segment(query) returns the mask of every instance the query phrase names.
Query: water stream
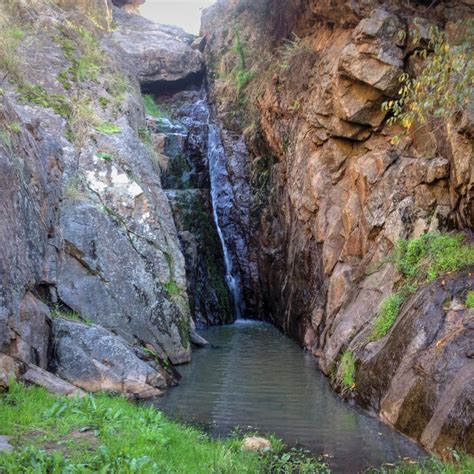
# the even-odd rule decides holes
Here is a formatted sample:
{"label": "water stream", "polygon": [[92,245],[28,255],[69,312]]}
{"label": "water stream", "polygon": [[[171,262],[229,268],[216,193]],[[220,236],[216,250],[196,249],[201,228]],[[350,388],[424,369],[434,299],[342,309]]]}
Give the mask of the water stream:
{"label": "water stream", "polygon": [[404,457],[418,458],[424,454],[417,445],[372,417],[340,400],[331,389],[327,379],[315,368],[315,359],[269,324],[250,321],[237,321],[234,325],[211,328],[200,333],[215,347],[194,351],[192,363],[178,368],[183,378],[180,384],[157,402],[158,407],[171,415],[189,422],[204,423],[213,435],[228,435],[235,427],[267,433],[274,433],[290,445],[299,445],[308,449],[317,455],[325,455],[335,473],[353,473]]}
{"label": "water stream", "polygon": [[233,192],[227,176],[226,163],[226,156],[220,139],[218,127],[214,123],[209,123],[208,142],[208,158],[212,205],[214,220],[223,251],[226,274],[226,281],[232,295],[234,304],[234,311],[236,319],[240,319],[242,315],[242,299],[240,289],[240,283],[238,277],[234,271],[232,259],[220,224],[219,212],[226,212],[226,207],[230,206],[232,201],[228,196]]}

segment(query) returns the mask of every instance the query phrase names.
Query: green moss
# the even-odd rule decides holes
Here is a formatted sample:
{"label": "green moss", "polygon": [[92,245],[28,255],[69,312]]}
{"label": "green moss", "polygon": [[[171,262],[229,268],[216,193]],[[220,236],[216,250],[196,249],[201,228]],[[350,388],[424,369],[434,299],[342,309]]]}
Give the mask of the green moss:
{"label": "green moss", "polygon": [[215,291],[219,306],[221,318],[223,322],[232,322],[234,317],[232,300],[225,278],[225,269],[223,265],[221,245],[216,231],[212,215],[212,211],[205,207],[199,195],[191,192],[181,199],[183,200],[179,204],[179,213],[184,224],[184,228],[196,236],[197,240],[200,244],[200,253],[204,258],[207,280],[209,287]]}
{"label": "green moss", "polygon": [[374,325],[371,338],[374,340],[382,338],[388,333],[398,316],[401,306],[405,299],[401,294],[396,293],[386,298],[382,303],[379,313]]}
{"label": "green moss", "polygon": [[111,135],[118,134],[122,132],[121,128],[117,125],[113,123],[107,122],[101,122],[95,126],[95,129],[101,133],[105,134],[106,135]]}
{"label": "green moss", "polygon": [[474,308],[474,291],[469,291],[467,295],[465,303],[467,308],[471,308],[470,309]]}
{"label": "green moss", "polygon": [[342,386],[348,389],[352,389],[355,385],[355,380],[356,362],[355,357],[352,351],[346,350],[341,357],[339,364],[339,372],[341,375],[340,382]]}
{"label": "green moss", "polygon": [[110,102],[106,97],[100,97],[99,99],[99,103],[104,110],[105,110]]}

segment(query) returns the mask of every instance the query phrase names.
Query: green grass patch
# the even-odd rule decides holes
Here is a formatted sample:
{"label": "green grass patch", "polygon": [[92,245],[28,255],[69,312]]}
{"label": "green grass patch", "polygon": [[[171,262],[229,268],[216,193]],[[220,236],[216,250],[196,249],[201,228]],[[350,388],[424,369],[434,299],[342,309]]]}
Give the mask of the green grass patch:
{"label": "green grass patch", "polygon": [[171,281],[165,284],[164,283],[164,287],[169,296],[175,296],[181,294],[181,290],[180,288],[175,281]]}
{"label": "green grass patch", "polygon": [[0,420],[1,434],[10,436],[13,444],[20,447],[13,452],[0,454],[0,472],[75,473],[109,472],[150,474],[159,472],[168,473],[257,473],[272,472],[329,473],[327,466],[308,456],[304,457],[297,452],[284,452],[281,443],[274,442],[274,451],[260,455],[241,451],[241,436],[236,436],[224,440],[212,438],[197,429],[170,421],[163,414],[152,407],[138,406],[123,398],[104,395],[89,395],[83,398],[70,398],[53,396],[43,389],[34,387],[29,388],[13,383],[9,392],[0,396]]}
{"label": "green grass patch", "polygon": [[474,470],[474,457],[467,455],[458,453],[454,451],[452,453],[453,462],[444,462],[434,457],[418,462],[405,460],[392,464],[386,464],[377,469],[371,469],[367,470],[366,474],[453,474],[471,474]]}
{"label": "green grass patch", "polygon": [[21,96],[20,101],[24,103],[29,102],[45,108],[50,108],[56,112],[59,115],[67,119],[71,117],[73,112],[70,101],[62,94],[49,94],[43,87],[39,85],[25,84],[18,89]]}
{"label": "green grass patch", "polygon": [[21,81],[22,79],[20,71],[20,59],[18,53],[18,48],[25,37],[25,33],[22,29],[15,25],[9,25],[2,27],[0,24],[0,69],[2,73],[0,73],[0,82],[3,82],[9,75],[12,80]]}
{"label": "green grass patch", "polygon": [[386,298],[382,303],[380,310],[372,331],[372,339],[375,340],[382,338],[388,333],[397,318],[401,307],[405,299],[401,294],[395,293]]}
{"label": "green grass patch", "polygon": [[97,131],[106,135],[111,135],[118,134],[122,132],[121,128],[117,125],[113,123],[107,122],[101,122],[94,127]]}
{"label": "green grass patch", "polygon": [[340,360],[339,368],[341,375],[340,381],[343,386],[348,389],[352,389],[355,385],[355,378],[356,362],[355,357],[352,351],[346,350],[343,354]]}
{"label": "green grass patch", "polygon": [[397,268],[407,280],[414,281],[421,283],[433,281],[442,274],[459,270],[463,268],[474,264],[474,247],[465,243],[465,239],[464,235],[438,234],[428,233],[416,239],[404,240],[399,241],[396,247],[395,256],[395,264]]}
{"label": "green grass patch", "polygon": [[442,275],[474,265],[474,247],[465,242],[465,236],[460,234],[440,234],[428,233],[416,239],[404,240],[397,242],[392,261],[403,277],[403,282],[398,292],[389,296],[383,301],[371,334],[371,340],[376,340],[385,336],[393,325],[398,315],[403,302],[423,284],[432,282]]}
{"label": "green grass patch", "polygon": [[153,97],[151,95],[147,94],[143,96],[143,101],[146,113],[146,114],[159,119],[166,118],[167,116],[161,109],[155,101]]}
{"label": "green grass patch", "polygon": [[470,309],[474,308],[474,291],[469,291],[467,295],[465,303],[467,308],[471,308]]}
{"label": "green grass patch", "polygon": [[111,162],[114,160],[114,156],[112,154],[105,152],[98,152],[96,153],[97,157],[98,157],[104,160],[104,161]]}

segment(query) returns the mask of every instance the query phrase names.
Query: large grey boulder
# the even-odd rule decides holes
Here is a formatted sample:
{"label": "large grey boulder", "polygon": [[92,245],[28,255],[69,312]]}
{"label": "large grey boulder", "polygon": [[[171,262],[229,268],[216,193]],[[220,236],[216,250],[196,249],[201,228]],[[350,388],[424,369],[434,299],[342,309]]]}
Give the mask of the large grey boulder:
{"label": "large grey boulder", "polygon": [[117,28],[112,35],[111,40],[122,49],[141,84],[149,84],[159,81],[171,82],[191,80],[203,71],[203,65],[201,53],[190,46],[194,38],[179,28],[165,25],[160,25],[138,15],[128,13],[118,9],[114,9],[114,20]]}
{"label": "large grey boulder", "polygon": [[58,318],[53,321],[53,369],[58,376],[74,385],[90,392],[105,391],[121,393],[138,398],[147,398],[161,395],[161,390],[166,388],[167,382],[162,374],[137,357],[134,351],[124,339],[96,325],[88,326],[78,322]]}

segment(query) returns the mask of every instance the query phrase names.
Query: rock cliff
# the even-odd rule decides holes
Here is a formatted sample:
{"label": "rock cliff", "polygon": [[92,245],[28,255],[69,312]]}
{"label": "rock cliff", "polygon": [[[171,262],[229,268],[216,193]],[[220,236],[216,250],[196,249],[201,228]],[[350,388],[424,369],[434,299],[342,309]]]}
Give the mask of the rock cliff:
{"label": "rock cliff", "polygon": [[[427,46],[430,24],[449,32],[456,28],[457,20],[473,16],[472,1],[436,2],[318,1],[222,0],[204,12],[202,29],[211,100],[228,158],[229,182],[233,189],[232,216],[223,227],[226,236],[235,235],[232,224],[241,232],[246,251],[232,247],[233,257],[238,264],[248,314],[269,320],[314,353],[322,370],[331,377],[335,388],[381,416],[388,423],[422,443],[428,449],[445,455],[447,446],[474,452],[472,408],[474,399],[472,350],[474,310],[465,305],[467,295],[473,286],[472,273],[460,271],[420,285],[405,298],[395,323],[384,337],[372,338],[373,328],[385,299],[402,288],[401,274],[390,257],[399,240],[416,238],[429,233],[463,232],[468,246],[473,225],[474,155],[472,129],[472,102],[464,111],[416,129],[396,143],[393,137],[401,131],[387,124],[387,111],[382,109],[383,102],[397,98],[401,74],[407,71],[415,75],[424,64],[415,51]],[[463,262],[472,266],[472,246]],[[344,384],[348,366],[353,373]]]}
{"label": "rock cliff", "polygon": [[160,157],[153,145],[152,134],[146,121],[140,87],[185,84],[202,72],[201,54],[190,47],[190,37],[181,30],[158,26],[144,19],[115,9],[109,1],[8,1],[0,7],[0,190],[0,233],[3,245],[0,254],[0,383],[6,384],[11,373],[21,374],[35,366],[49,370],[78,387],[93,391],[104,389],[141,397],[159,394],[173,379],[160,367],[188,362],[191,356],[190,338],[194,333],[188,297],[185,262],[169,201],[161,185]]}

